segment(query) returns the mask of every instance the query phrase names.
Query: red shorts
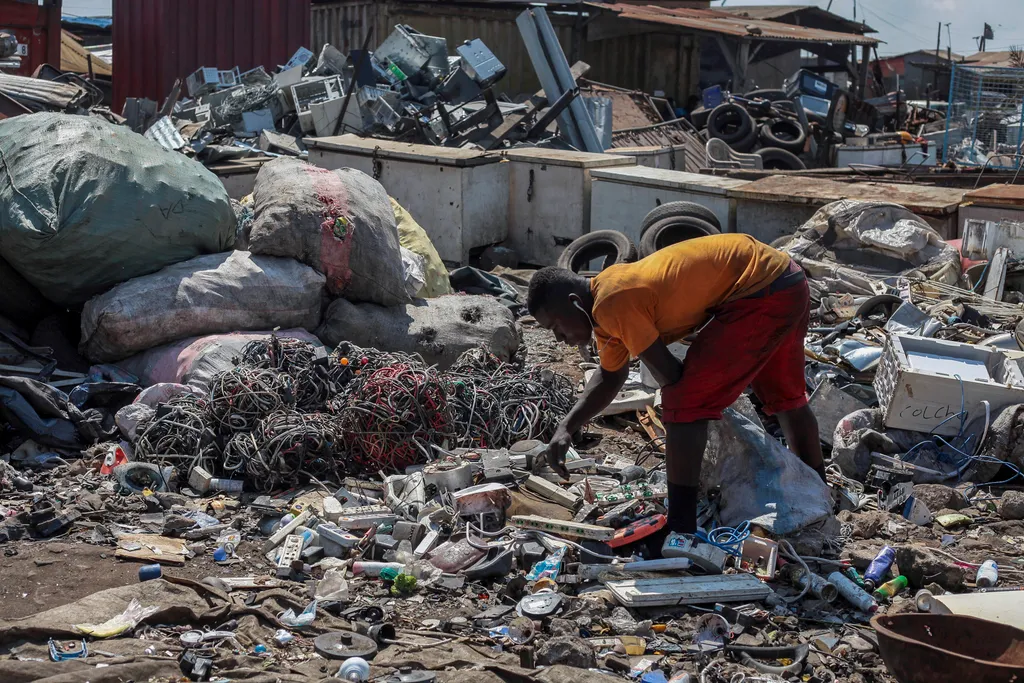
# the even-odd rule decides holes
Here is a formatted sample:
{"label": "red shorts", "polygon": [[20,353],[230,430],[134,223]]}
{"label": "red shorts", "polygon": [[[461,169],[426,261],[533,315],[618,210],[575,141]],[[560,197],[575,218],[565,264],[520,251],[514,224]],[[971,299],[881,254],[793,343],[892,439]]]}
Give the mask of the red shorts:
{"label": "red shorts", "polygon": [[804,342],[809,322],[809,290],[805,279],[795,284],[762,297],[749,297],[727,303],[711,311],[714,318],[701,329],[686,355],[682,377],[677,383],[662,389],[662,413],[664,422],[679,423],[721,419],[722,411],[733,403],[750,385],[769,415],[802,407],[807,404],[804,370]]}

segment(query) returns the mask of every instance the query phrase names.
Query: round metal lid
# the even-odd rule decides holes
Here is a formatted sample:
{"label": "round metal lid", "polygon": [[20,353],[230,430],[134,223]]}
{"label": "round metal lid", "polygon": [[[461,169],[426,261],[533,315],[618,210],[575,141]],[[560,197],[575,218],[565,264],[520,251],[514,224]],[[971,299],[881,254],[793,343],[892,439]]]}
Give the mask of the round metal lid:
{"label": "round metal lid", "polygon": [[314,640],[314,651],[325,658],[342,660],[354,657],[370,658],[377,653],[377,644],[369,637],[356,633],[343,631],[323,633]]}

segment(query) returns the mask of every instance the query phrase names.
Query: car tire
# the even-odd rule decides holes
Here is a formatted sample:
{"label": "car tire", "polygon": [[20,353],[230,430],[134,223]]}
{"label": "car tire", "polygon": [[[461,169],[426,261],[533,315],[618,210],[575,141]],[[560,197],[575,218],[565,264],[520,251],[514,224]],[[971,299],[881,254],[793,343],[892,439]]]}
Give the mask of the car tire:
{"label": "car tire", "polygon": [[636,245],[623,233],[613,230],[598,230],[586,234],[575,240],[564,249],[557,262],[558,266],[583,275],[591,271],[586,267],[594,260],[603,258],[603,263],[598,270],[602,270],[608,266],[637,260],[638,253]]}
{"label": "car tire", "polygon": [[641,258],[646,258],[657,251],[673,244],[710,235],[720,234],[720,230],[710,223],[699,218],[685,215],[678,215],[664,218],[647,226],[642,235],[639,249]]}
{"label": "car tire", "polygon": [[806,165],[796,155],[789,151],[783,149],[772,147],[765,147],[755,152],[763,158],[763,166],[765,170],[795,170],[806,169]]}
{"label": "car tire", "polygon": [[640,232],[641,238],[648,227],[666,218],[684,216],[688,216],[700,219],[712,225],[720,233],[722,228],[719,220],[715,213],[701,204],[685,201],[675,201],[662,204],[651,211],[642,219]]}
{"label": "car tire", "polygon": [[713,109],[708,119],[707,126],[708,133],[710,137],[718,138],[729,144],[745,140],[755,128],[754,120],[744,107],[733,103],[724,103]]}
{"label": "car tire", "polygon": [[806,133],[799,122],[788,119],[779,118],[767,121],[760,128],[760,137],[765,146],[783,149],[795,153],[802,152],[807,138]]}

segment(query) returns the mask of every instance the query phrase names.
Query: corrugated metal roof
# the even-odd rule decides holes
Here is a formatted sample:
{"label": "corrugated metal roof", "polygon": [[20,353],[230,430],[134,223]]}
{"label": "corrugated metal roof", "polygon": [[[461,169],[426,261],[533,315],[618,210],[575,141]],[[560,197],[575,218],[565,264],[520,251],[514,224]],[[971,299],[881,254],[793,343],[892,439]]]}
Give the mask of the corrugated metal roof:
{"label": "corrugated metal roof", "polygon": [[815,29],[772,21],[748,18],[710,9],[691,9],[679,8],[673,9],[652,5],[640,6],[636,5],[589,2],[589,6],[616,13],[620,18],[685,28],[698,32],[769,41],[842,44],[851,45],[877,45],[879,41],[862,35]]}
{"label": "corrugated metal roof", "polygon": [[746,5],[730,6],[715,8],[724,12],[756,19],[773,20],[795,14],[802,14],[814,21],[831,21],[837,30],[861,34],[878,32],[864,22],[855,21],[813,5],[762,5],[756,6]]}
{"label": "corrugated metal roof", "polygon": [[751,18],[773,20],[796,12],[813,8],[818,9],[811,5],[784,5],[732,6],[721,7],[721,11],[733,14],[737,14],[747,16]]}
{"label": "corrugated metal roof", "polygon": [[1011,52],[1007,51],[994,51],[992,52],[979,52],[966,57],[965,62],[970,65],[977,66],[1011,67],[1014,65],[1010,61]]}

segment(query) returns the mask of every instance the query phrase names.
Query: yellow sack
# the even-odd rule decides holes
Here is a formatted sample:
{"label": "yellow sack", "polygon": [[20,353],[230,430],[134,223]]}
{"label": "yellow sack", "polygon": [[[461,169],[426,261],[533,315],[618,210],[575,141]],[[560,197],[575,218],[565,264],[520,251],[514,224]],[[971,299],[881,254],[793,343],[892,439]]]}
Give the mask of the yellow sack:
{"label": "yellow sack", "polygon": [[448,271],[426,232],[415,220],[394,198],[390,198],[392,205],[398,229],[401,246],[422,257],[425,263],[425,284],[415,295],[419,298],[431,298],[454,293],[449,281]]}

